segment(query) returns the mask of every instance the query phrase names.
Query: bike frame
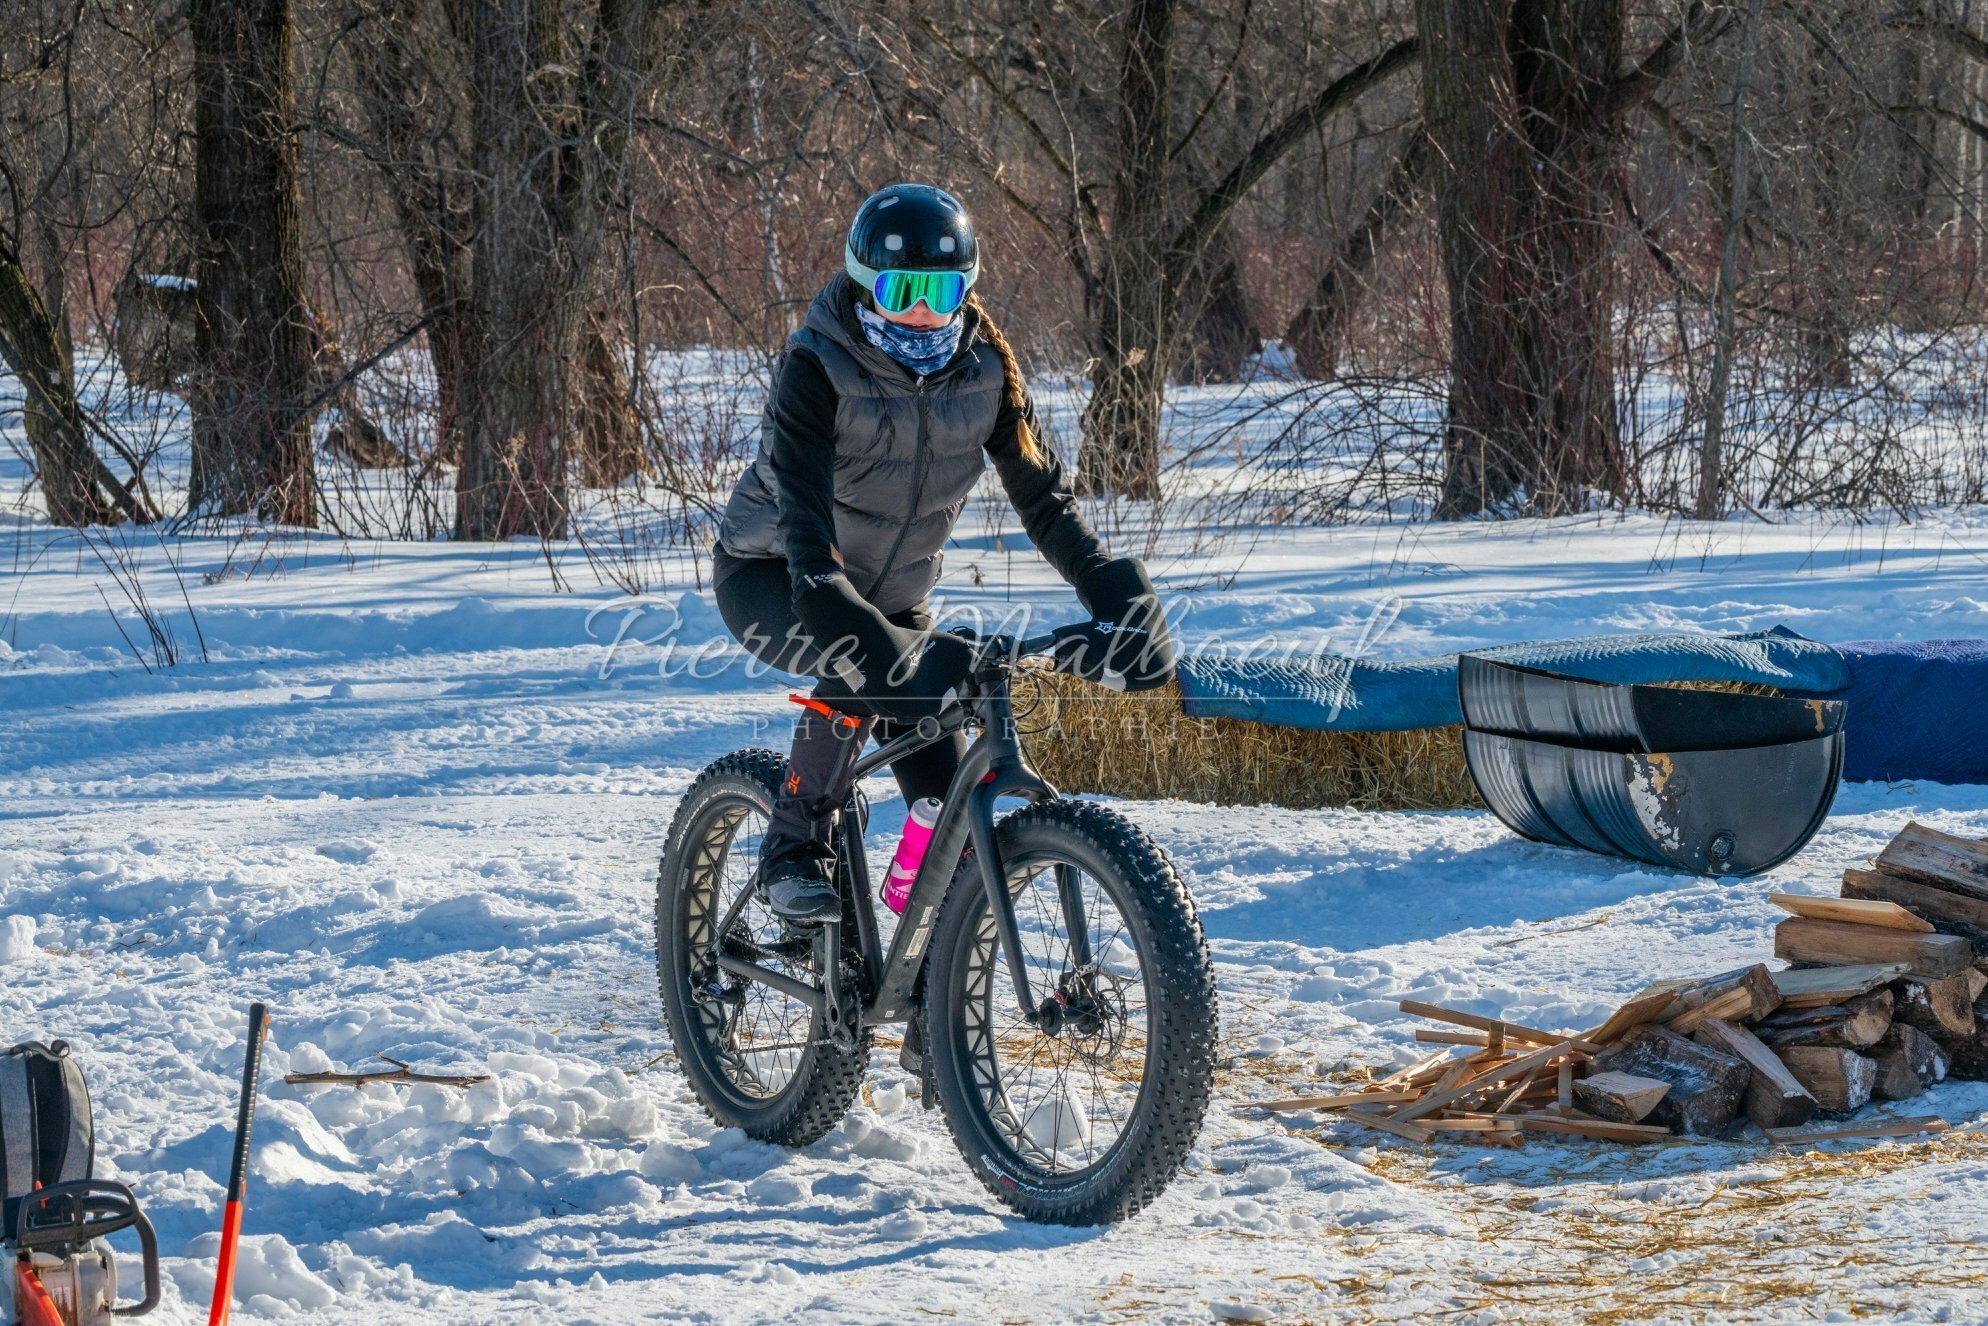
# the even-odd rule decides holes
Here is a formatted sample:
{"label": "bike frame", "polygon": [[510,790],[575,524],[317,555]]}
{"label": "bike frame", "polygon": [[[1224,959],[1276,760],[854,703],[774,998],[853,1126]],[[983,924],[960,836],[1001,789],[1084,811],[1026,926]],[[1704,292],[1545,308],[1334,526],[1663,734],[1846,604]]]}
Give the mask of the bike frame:
{"label": "bike frame", "polygon": [[[939,910],[963,853],[971,846],[1023,1017],[1034,1024],[1041,1015],[1028,972],[1013,901],[995,835],[995,804],[1004,795],[1040,802],[1058,797],[1057,791],[1030,765],[1014,723],[1011,692],[1012,667],[1020,657],[1048,649],[1053,639],[1022,641],[1000,638],[981,642],[979,659],[960,702],[864,755],[871,722],[828,711],[846,736],[843,764],[832,794],[842,803],[838,859],[848,917],[853,917],[869,1000],[858,1005],[842,979],[842,917],[821,924],[822,985],[811,984],[720,949],[719,968],[779,990],[822,1013],[834,1038],[851,1043],[861,1027],[907,1021],[914,1011],[919,979]],[[882,951],[874,896],[853,789],[860,779],[968,727],[979,728],[952,781],[889,950]],[[1089,966],[1089,935],[1074,868],[1058,865],[1057,883],[1074,966]],[[724,937],[752,891],[747,887],[734,902],[717,933]]]}

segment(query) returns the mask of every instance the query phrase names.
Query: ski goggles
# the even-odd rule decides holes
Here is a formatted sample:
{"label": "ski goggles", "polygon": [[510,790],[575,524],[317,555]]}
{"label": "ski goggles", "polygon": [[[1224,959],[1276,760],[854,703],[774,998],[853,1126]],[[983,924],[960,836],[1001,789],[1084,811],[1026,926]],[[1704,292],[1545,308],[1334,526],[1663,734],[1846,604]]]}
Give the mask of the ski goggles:
{"label": "ski goggles", "polygon": [[903,314],[922,301],[937,315],[948,318],[961,307],[978,275],[978,264],[968,271],[948,270],[928,271],[895,269],[879,271],[862,264],[853,253],[845,251],[845,266],[850,276],[871,293],[880,308],[891,314]]}

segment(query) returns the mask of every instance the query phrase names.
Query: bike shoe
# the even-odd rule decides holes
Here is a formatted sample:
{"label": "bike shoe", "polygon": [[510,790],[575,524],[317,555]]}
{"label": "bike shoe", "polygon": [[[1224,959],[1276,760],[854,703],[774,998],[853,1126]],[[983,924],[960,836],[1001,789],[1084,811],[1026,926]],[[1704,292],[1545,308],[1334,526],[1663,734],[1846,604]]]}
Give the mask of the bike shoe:
{"label": "bike shoe", "polygon": [[765,879],[762,886],[772,911],[782,919],[795,922],[819,922],[836,914],[839,906],[839,896],[834,886],[826,877],[812,869],[814,862],[805,862],[802,869],[781,871],[775,866],[775,872]]}

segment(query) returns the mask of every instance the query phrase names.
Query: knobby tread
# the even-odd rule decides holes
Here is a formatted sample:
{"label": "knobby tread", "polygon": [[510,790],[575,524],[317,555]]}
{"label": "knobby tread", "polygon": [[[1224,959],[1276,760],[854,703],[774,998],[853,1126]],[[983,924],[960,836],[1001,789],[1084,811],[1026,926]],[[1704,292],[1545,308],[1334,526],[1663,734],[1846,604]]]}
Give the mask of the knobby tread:
{"label": "knobby tread", "polygon": [[964,1057],[964,1028],[938,1025],[939,1007],[948,1000],[939,987],[958,978],[951,969],[964,928],[979,912],[983,888],[970,852],[955,873],[935,936],[927,996],[919,1010],[927,1055],[940,1091],[941,1110],[956,1145],[988,1190],[1018,1213],[1032,1220],[1081,1225],[1107,1223],[1131,1217],[1159,1196],[1179,1171],[1198,1138],[1211,1098],[1218,1043],[1218,1001],[1213,966],[1195,905],[1183,879],[1163,849],[1122,814],[1092,802],[1057,800],[1028,806],[1006,817],[996,829],[1006,860],[1024,837],[1038,834],[1081,840],[1120,871],[1146,921],[1152,947],[1139,953],[1154,982],[1148,1086],[1121,1143],[1097,1176],[1069,1194],[1035,1195],[1010,1182],[988,1155],[978,1132],[991,1127],[975,1088],[957,1072]]}
{"label": "knobby tread", "polygon": [[807,1062],[785,1089],[758,1109],[743,1111],[717,1089],[717,1068],[705,1062],[692,1021],[696,1011],[682,1006],[680,982],[673,981],[668,954],[675,952],[679,967],[687,958],[685,937],[673,925],[675,902],[672,874],[684,853],[684,838],[716,797],[751,797],[769,807],[786,773],[786,758],[773,750],[750,748],[728,753],[704,769],[683,796],[673,817],[659,867],[655,917],[659,990],[677,1057],[703,1110],[720,1126],[737,1127],[757,1140],[790,1147],[809,1146],[839,1124],[857,1097],[866,1074],[872,1035],[864,1028],[854,1050],[840,1050],[828,1041],[819,1014],[811,1018]]}

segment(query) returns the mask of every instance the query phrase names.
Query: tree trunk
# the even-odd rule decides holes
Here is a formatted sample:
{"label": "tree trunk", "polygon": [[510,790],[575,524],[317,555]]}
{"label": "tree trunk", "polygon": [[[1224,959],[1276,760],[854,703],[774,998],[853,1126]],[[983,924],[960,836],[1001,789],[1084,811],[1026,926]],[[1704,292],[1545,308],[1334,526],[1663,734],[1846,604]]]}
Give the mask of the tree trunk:
{"label": "tree trunk", "polygon": [[1588,491],[1620,488],[1620,459],[1612,380],[1610,175],[1620,157],[1619,112],[1610,95],[1622,47],[1621,0],[1416,0],[1423,55],[1424,117],[1435,149],[1439,234],[1450,299],[1451,369],[1439,517],[1453,518],[1491,511],[1562,512],[1579,507]]}
{"label": "tree trunk", "polygon": [[1239,250],[1232,226],[1222,226],[1189,280],[1189,292],[1178,315],[1185,329],[1177,338],[1173,371],[1177,379],[1199,383],[1239,381],[1245,358],[1260,351],[1263,335],[1254,318],[1256,306],[1243,285]]}
{"label": "tree trunk", "polygon": [[374,162],[392,206],[426,325],[424,337],[436,384],[436,448],[439,459],[454,465],[460,456],[464,315],[471,285],[471,214],[467,164],[452,129],[468,95],[455,78],[459,61],[439,57],[418,47],[415,25],[426,20],[431,30],[447,26],[417,5],[384,10],[356,33],[352,49],[363,110],[373,138]]}
{"label": "tree trunk", "polygon": [[99,463],[88,443],[74,393],[70,362],[63,350],[59,331],[26,274],[18,256],[0,232],[0,359],[24,383],[24,425],[51,524],[69,527],[115,523],[120,511],[98,480]]}
{"label": "tree trunk", "polygon": [[311,393],[311,337],[305,298],[295,135],[296,112],[291,70],[294,33],[289,0],[193,0],[189,16],[194,48],[195,208],[200,245],[197,273],[199,367],[189,395],[194,420],[190,508],[211,515],[253,514],[287,524],[314,528],[318,517],[307,404]]}
{"label": "tree trunk", "polygon": [[1134,0],[1125,13],[1126,37],[1120,83],[1117,166],[1104,268],[1095,298],[1092,394],[1082,417],[1083,440],[1078,479],[1080,491],[1149,500],[1159,498],[1160,430],[1166,370],[1169,363],[1173,292],[1168,274],[1172,67],[1177,0]]}
{"label": "tree trunk", "polygon": [[1309,299],[1288,325],[1284,338],[1293,351],[1301,375],[1322,380],[1335,377],[1346,334],[1385,243],[1398,222],[1410,212],[1422,192],[1428,173],[1430,153],[1428,134],[1418,126],[1385,175],[1360,221],[1344,236]]}

